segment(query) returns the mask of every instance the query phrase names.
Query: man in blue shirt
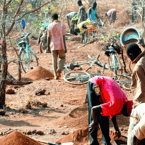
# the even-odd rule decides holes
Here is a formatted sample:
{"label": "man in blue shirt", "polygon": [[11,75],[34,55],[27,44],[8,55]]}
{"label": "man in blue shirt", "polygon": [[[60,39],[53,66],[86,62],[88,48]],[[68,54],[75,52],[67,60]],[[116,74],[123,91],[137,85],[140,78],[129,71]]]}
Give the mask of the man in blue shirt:
{"label": "man in blue shirt", "polygon": [[96,1],[94,1],[91,8],[89,8],[88,13],[88,17],[90,21],[95,22],[96,22],[97,18],[97,11],[96,7],[97,5]]}

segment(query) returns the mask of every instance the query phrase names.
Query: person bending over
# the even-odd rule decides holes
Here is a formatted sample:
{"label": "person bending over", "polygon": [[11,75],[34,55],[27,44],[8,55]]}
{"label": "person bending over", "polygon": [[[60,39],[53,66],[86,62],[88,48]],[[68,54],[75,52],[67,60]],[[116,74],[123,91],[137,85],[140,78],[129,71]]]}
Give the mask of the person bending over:
{"label": "person bending over", "polygon": [[[77,25],[78,17],[78,16],[77,12],[71,12],[67,14],[66,17],[70,31],[71,34],[73,34],[75,25]],[[70,22],[71,20],[71,24]]]}
{"label": "person bending over", "polygon": [[107,15],[109,19],[110,17],[110,24],[114,23],[116,19],[116,15],[117,11],[116,9],[110,9],[106,14],[105,12],[106,17]]}
{"label": "person bending over", "polygon": [[81,23],[76,26],[78,27],[74,30],[74,34],[77,35],[79,34],[82,35],[82,39],[81,42],[85,41],[84,40],[85,34],[86,34],[88,38],[88,34],[89,35],[94,31],[96,31],[97,27],[93,24],[94,23],[88,20],[87,21],[81,22]]}
{"label": "person bending over", "polygon": [[114,127],[118,136],[121,136],[121,133],[118,127],[118,125],[116,119],[116,115],[122,114],[125,116],[130,116],[130,115],[132,108],[133,102],[128,100],[125,94],[119,86],[112,78],[103,76],[96,76],[92,78],[91,78],[88,83],[87,86],[87,93],[88,111],[89,125],[89,129],[90,145],[99,145],[97,138],[98,124],[100,124],[101,132],[102,130],[103,144],[106,145],[111,145],[110,141],[109,132],[109,117],[110,117],[114,125]]}

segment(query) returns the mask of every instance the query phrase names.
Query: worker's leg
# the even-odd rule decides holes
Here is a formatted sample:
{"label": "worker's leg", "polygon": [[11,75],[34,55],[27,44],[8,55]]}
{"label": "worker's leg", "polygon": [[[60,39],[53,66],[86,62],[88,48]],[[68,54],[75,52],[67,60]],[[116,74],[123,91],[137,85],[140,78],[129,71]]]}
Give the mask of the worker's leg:
{"label": "worker's leg", "polygon": [[61,73],[64,67],[65,61],[65,55],[64,50],[58,50],[59,60],[60,58],[59,62],[59,66],[57,72],[60,73]]}
{"label": "worker's leg", "polygon": [[111,145],[110,140],[111,140],[109,134],[109,117],[107,116],[100,116],[99,118],[99,122],[102,133],[103,145]]}
{"label": "worker's leg", "polygon": [[[93,83],[89,82],[88,81],[87,88],[87,95],[88,109],[88,123],[91,124],[93,120],[91,113],[91,110],[94,103],[96,94],[95,93],[93,89],[92,91],[93,85]],[[97,144],[95,145],[99,144],[97,140],[97,130],[93,130],[95,131],[91,134],[91,132],[89,132],[90,144],[90,145],[94,145]],[[97,100],[97,97],[96,98]]]}
{"label": "worker's leg", "polygon": [[57,60],[58,54],[57,50],[53,50],[51,51],[52,55],[52,61],[54,73],[54,78],[57,79]]}
{"label": "worker's leg", "polygon": [[[93,119],[91,113],[91,111],[92,107],[100,104],[99,97],[97,96],[96,95],[95,91],[93,89],[94,84],[90,82],[88,82],[87,87],[87,95],[88,109],[88,121],[89,125],[92,123]],[[97,145],[99,144],[97,140],[97,134],[98,126],[95,126],[94,130],[92,131],[94,132],[89,131],[90,144],[93,145]]]}
{"label": "worker's leg", "polygon": [[70,30],[70,20],[67,16],[66,18],[68,23],[69,28]]}
{"label": "worker's leg", "polygon": [[75,24],[75,20],[71,20],[70,33],[73,34],[74,34]]}

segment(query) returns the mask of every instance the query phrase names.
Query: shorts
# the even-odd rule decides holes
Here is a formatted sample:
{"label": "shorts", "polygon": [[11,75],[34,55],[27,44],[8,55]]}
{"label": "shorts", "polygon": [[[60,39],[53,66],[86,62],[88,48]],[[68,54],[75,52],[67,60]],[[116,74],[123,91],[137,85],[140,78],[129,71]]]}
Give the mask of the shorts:
{"label": "shorts", "polygon": [[87,33],[90,35],[93,31],[97,29],[98,28],[94,25],[92,25],[87,28]]}

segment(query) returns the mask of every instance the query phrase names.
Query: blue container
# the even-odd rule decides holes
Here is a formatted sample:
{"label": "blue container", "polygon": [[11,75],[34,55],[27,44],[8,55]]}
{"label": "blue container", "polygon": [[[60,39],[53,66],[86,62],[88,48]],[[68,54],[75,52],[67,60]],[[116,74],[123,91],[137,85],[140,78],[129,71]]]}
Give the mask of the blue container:
{"label": "blue container", "polygon": [[138,29],[133,27],[129,27],[127,28],[121,33],[120,40],[121,45],[124,47],[124,43],[129,40],[134,39],[138,40],[139,39],[141,38],[140,33]]}

